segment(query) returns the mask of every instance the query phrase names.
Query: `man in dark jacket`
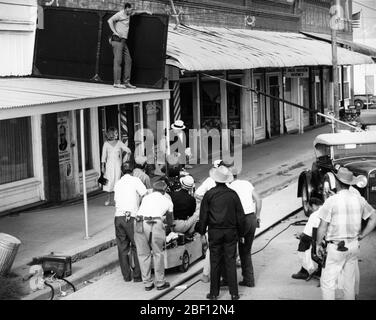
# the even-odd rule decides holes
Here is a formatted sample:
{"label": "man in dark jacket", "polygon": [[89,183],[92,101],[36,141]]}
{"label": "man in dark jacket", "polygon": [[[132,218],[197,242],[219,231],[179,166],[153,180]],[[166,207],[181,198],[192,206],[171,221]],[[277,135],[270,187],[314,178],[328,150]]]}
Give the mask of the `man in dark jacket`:
{"label": "man in dark jacket", "polygon": [[243,237],[244,231],[243,229],[245,214],[239,197],[235,191],[228,188],[226,184],[233,180],[233,176],[230,170],[224,166],[210,169],[209,175],[216,183],[215,187],[206,192],[201,203],[198,227],[198,231],[203,237],[208,226],[210,258],[210,264],[211,268],[210,275],[210,292],[206,297],[212,301],[218,298],[220,287],[221,261],[224,261],[231,298],[233,300],[239,300],[237,280],[236,261],[236,248],[239,237]]}

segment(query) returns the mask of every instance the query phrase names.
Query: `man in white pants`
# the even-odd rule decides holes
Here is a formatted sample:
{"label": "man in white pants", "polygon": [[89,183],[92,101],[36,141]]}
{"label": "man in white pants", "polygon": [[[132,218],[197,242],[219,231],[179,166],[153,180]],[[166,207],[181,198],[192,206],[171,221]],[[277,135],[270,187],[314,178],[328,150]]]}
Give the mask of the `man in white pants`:
{"label": "man in white pants", "polygon": [[[322,269],[321,284],[322,296],[324,300],[335,300],[335,293],[338,279],[342,271],[343,280],[344,300],[355,300],[355,290],[356,274],[358,266],[359,242],[362,239],[374,229],[376,225],[376,211],[367,202],[363,197],[359,197],[349,190],[350,185],[356,185],[357,179],[349,169],[341,167],[335,175],[338,181],[337,189],[337,193],[326,200],[320,211],[319,216],[321,220],[318,230],[317,242],[318,244],[318,254],[324,257],[325,250],[322,243],[325,235],[327,246],[326,250],[327,254],[325,267]],[[365,229],[361,232],[361,223],[362,219],[368,219]]]}

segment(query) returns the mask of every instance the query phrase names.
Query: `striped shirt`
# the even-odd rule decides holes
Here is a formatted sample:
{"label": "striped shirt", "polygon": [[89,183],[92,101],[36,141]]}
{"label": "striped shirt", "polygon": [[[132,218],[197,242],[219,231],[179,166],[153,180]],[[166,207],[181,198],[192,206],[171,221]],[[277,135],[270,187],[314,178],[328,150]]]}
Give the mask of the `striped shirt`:
{"label": "striped shirt", "polygon": [[329,223],[326,236],[326,240],[331,241],[339,241],[349,239],[357,239],[361,230],[361,219],[368,219],[374,210],[362,196],[359,196],[348,190],[341,190],[336,194],[327,199],[319,212],[319,217],[326,222]]}

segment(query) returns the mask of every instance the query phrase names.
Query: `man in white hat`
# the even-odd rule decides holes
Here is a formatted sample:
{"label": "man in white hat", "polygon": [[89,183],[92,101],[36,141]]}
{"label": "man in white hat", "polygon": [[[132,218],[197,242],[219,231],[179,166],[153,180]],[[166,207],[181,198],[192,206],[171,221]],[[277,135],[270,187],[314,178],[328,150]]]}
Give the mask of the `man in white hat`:
{"label": "man in white hat", "polygon": [[198,232],[203,236],[208,228],[210,256],[210,291],[206,298],[213,300],[218,298],[220,287],[221,264],[224,261],[231,298],[233,300],[239,300],[237,280],[236,261],[236,251],[238,239],[244,235],[244,211],[239,197],[235,191],[229,188],[226,184],[233,180],[233,176],[230,170],[226,167],[222,165],[217,168],[212,168],[209,173],[210,177],[216,182],[216,186],[208,191],[204,196],[201,203],[198,227]]}
{"label": "man in white hat", "polygon": [[135,168],[133,171],[133,176],[138,177],[144,184],[147,189],[151,189],[152,188],[150,180],[150,178],[145,172],[146,165],[147,161],[147,157],[143,156],[136,156],[135,159]]}
{"label": "man in white hat", "polygon": [[174,229],[173,227],[174,232],[186,233],[186,232],[190,234],[194,232],[194,228],[199,217],[199,213],[195,214],[196,208],[196,201],[194,197],[189,194],[194,186],[194,180],[192,176],[188,175],[180,178],[180,188],[170,194],[174,207]]}
{"label": "man in white hat", "polygon": [[[334,300],[337,280],[341,274],[343,284],[344,300],[355,300],[355,288],[356,276],[358,265],[359,241],[371,232],[376,227],[376,210],[372,208],[363,197],[358,196],[349,190],[349,186],[357,184],[358,178],[354,176],[352,172],[346,168],[341,167],[335,175],[337,180],[337,193],[326,200],[320,211],[319,216],[321,220],[317,233],[318,253],[323,258],[327,253],[325,266],[322,270],[320,282],[321,286],[322,296],[324,300]],[[368,219],[366,227],[361,231],[362,218],[364,220]],[[324,236],[327,244],[326,250],[323,242]]]}

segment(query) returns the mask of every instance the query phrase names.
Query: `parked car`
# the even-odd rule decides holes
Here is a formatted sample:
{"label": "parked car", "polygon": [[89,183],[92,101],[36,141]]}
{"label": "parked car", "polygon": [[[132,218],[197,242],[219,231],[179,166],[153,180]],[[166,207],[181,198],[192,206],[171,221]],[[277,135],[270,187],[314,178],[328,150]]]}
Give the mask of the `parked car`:
{"label": "parked car", "polygon": [[329,190],[335,191],[336,187],[336,180],[334,175],[341,166],[346,167],[353,172],[355,176],[364,176],[359,178],[359,182],[356,187],[364,198],[376,209],[376,131],[354,132],[348,132],[321,134],[316,137],[313,143],[317,160],[313,162],[311,170],[306,170],[299,175],[297,196],[302,198],[302,202],[304,213],[308,216],[310,213],[309,201],[312,196],[320,198],[324,201],[329,195]]}
{"label": "parked car", "polygon": [[354,95],[354,105],[355,105],[357,109],[367,109],[367,105],[368,107],[369,108],[376,108],[376,96],[372,95],[368,95],[368,98],[366,94],[360,94],[358,95]]}

